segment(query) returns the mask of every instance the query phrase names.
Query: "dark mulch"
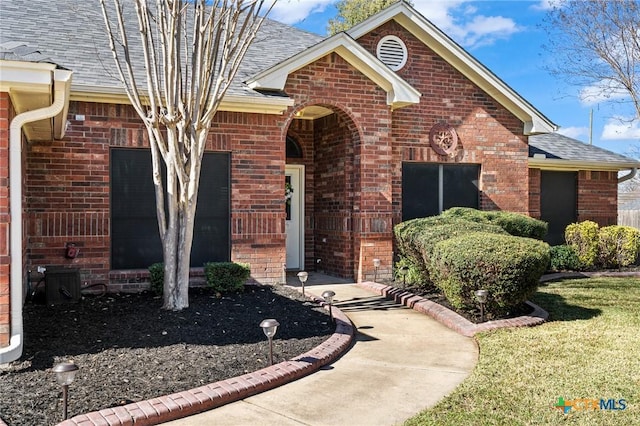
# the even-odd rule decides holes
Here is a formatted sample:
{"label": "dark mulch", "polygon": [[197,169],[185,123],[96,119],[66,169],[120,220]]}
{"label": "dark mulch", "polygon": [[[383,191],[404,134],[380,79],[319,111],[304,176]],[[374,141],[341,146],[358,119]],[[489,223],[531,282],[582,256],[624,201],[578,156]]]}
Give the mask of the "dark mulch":
{"label": "dark mulch", "polygon": [[314,303],[303,300],[297,291],[282,286],[247,287],[243,293],[219,297],[205,289],[191,289],[189,308],[180,312],[161,310],[162,300],[147,293],[86,297],[78,303],[47,306],[31,304],[24,306],[25,344],[23,358],[0,372],[0,417],[10,425],[51,425],[60,421],[62,410],[61,389],[56,383],[51,368],[61,361],[73,361],[81,368],[69,391],[69,416],[181,391],[260,369],[268,365],[268,343],[259,324],[264,318],[275,318],[281,323],[274,340],[274,362],[280,362],[304,353],[323,342],[333,331],[326,311]]}

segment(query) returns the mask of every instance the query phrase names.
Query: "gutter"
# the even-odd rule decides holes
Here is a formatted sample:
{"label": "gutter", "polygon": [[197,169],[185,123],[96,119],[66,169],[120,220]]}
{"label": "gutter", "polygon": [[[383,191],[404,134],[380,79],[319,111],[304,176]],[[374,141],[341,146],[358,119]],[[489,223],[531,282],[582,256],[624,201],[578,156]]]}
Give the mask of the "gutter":
{"label": "gutter", "polygon": [[629,174],[622,176],[618,178],[618,184],[620,184],[635,177],[638,171],[638,169],[639,168],[635,167],[631,169]]}
{"label": "gutter", "polygon": [[[9,157],[10,201],[10,254],[11,258],[10,271],[10,322],[11,326],[9,346],[0,349],[0,365],[17,360],[22,356],[23,344],[23,304],[24,298],[23,271],[22,187],[22,128],[26,123],[52,118],[67,109],[72,71],[55,69],[53,73],[53,103],[47,107],[22,113],[13,118],[10,125]],[[60,134],[55,136],[62,137],[64,132],[64,126],[61,126]]]}

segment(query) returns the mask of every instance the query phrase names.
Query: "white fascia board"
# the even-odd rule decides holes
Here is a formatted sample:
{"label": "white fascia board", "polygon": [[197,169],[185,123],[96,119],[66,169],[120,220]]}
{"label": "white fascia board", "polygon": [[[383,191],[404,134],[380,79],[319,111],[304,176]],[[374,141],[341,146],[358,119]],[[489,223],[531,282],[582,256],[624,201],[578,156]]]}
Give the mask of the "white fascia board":
{"label": "white fascia board", "polygon": [[395,20],[431,49],[512,113],[524,123],[523,131],[525,135],[544,133],[551,133],[559,128],[499,78],[424,17],[404,2],[398,2],[386,9],[348,30],[348,34],[355,39],[359,38],[391,20]]}
{"label": "white fascia board", "polygon": [[38,63],[0,60],[0,91],[9,92],[16,89],[34,92],[50,92],[52,84],[52,74],[56,68],[56,65],[47,63]]}
{"label": "white fascia board", "polygon": [[259,74],[247,81],[248,86],[254,89],[284,90],[289,74],[310,64],[331,53],[336,53],[380,87],[387,92],[387,102],[393,109],[408,105],[419,103],[421,94],[414,88],[366,50],[346,33],[339,33]]}
{"label": "white fascia board", "polygon": [[568,171],[577,171],[581,170],[600,171],[621,171],[640,167],[640,162],[607,162],[585,161],[578,161],[558,159],[534,158],[528,158],[528,167],[543,170]]}
{"label": "white fascia board", "polygon": [[[260,96],[234,96],[230,95],[224,97],[219,107],[219,111],[241,112],[282,115],[288,108],[294,104],[294,100],[288,97],[279,97],[267,98]],[[71,100],[76,101],[117,104],[131,104],[123,88],[109,87],[103,87],[83,85],[73,85],[70,97]]]}

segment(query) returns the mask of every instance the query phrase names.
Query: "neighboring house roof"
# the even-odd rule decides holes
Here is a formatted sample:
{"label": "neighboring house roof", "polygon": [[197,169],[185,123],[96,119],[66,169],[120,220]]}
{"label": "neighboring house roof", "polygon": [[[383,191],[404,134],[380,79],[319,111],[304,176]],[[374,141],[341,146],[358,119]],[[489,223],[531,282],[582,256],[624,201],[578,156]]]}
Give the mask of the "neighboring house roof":
{"label": "neighboring house roof", "polygon": [[529,136],[529,166],[544,169],[573,170],[607,170],[614,171],[635,168],[640,168],[640,161],[603,149],[557,133]]}
{"label": "neighboring house roof", "polygon": [[556,131],[558,127],[503,81],[432,23],[404,1],[399,1],[347,31],[356,40],[392,19],[405,28],[432,50],[517,117],[524,123],[524,134],[546,133]]}

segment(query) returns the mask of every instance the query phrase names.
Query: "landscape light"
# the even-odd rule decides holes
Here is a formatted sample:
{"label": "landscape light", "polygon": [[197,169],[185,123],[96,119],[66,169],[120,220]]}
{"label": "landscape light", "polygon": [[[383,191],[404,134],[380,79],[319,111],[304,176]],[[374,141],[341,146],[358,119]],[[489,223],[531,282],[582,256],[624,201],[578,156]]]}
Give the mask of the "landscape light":
{"label": "landscape light", "polygon": [[330,320],[333,322],[332,309],[333,297],[335,296],[335,292],[330,290],[327,290],[322,293],[322,296],[327,304],[329,305]]}
{"label": "landscape light", "polygon": [[377,281],[377,277],[378,269],[379,268],[381,264],[381,260],[377,258],[375,258],[374,260],[373,258],[373,263],[375,271],[374,274],[374,282],[376,282]]}
{"label": "landscape light", "polygon": [[63,420],[66,420],[68,417],[68,389],[69,385],[73,382],[76,374],[79,369],[79,367],[73,363],[69,362],[64,362],[56,365],[52,370],[55,374],[57,383],[62,386],[63,390]]}
{"label": "landscape light", "polygon": [[481,322],[484,322],[484,305],[486,304],[488,296],[489,291],[482,289],[480,289],[475,291],[475,293],[476,299],[480,306],[481,318]]}
{"label": "landscape light", "polygon": [[304,297],[305,295],[305,289],[304,285],[308,278],[308,274],[306,271],[302,271],[297,274],[302,286],[302,293]]}
{"label": "landscape light", "polygon": [[409,269],[409,267],[405,265],[403,266],[402,266],[398,269],[398,273],[402,276],[403,286],[404,289],[406,286],[406,277],[408,273]]}
{"label": "landscape light", "polygon": [[269,357],[270,365],[273,365],[273,345],[272,340],[276,333],[278,325],[280,325],[278,321],[274,319],[265,319],[260,323],[260,327],[262,328],[264,333],[268,339],[269,343]]}

